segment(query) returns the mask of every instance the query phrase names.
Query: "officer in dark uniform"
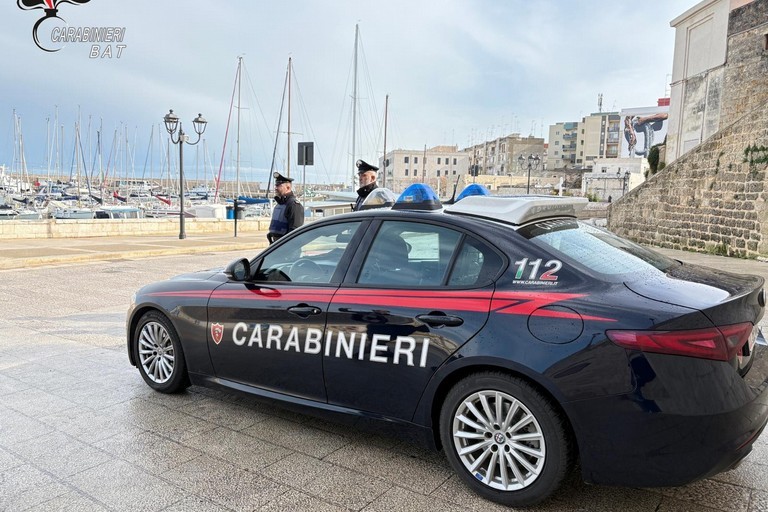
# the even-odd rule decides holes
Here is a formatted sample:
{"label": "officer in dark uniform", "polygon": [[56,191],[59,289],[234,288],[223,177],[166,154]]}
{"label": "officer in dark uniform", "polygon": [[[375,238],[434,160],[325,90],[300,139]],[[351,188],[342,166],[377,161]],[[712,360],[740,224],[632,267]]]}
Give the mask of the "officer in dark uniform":
{"label": "officer in dark uniform", "polygon": [[292,186],[293,178],[289,178],[282,176],[279,172],[275,172],[273,176],[275,180],[275,189],[276,193],[275,200],[278,204],[274,209],[267,237],[270,243],[272,243],[289,232],[303,225],[304,221],[304,211],[303,207],[297,200],[292,190]]}
{"label": "officer in dark uniform", "polygon": [[362,160],[357,160],[356,165],[358,172],[358,176],[360,188],[357,191],[358,197],[355,203],[353,210],[356,211],[360,210],[363,202],[371,192],[374,189],[378,188],[376,183],[378,167],[372,165]]}

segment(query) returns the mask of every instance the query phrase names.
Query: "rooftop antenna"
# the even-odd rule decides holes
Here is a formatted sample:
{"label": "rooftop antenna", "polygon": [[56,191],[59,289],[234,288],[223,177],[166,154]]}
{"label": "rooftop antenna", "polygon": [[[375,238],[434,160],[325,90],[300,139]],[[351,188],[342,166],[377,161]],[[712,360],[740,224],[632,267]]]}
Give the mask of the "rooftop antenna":
{"label": "rooftop antenna", "polygon": [[602,113],[603,94],[599,92],[598,97],[598,112],[601,113]]}

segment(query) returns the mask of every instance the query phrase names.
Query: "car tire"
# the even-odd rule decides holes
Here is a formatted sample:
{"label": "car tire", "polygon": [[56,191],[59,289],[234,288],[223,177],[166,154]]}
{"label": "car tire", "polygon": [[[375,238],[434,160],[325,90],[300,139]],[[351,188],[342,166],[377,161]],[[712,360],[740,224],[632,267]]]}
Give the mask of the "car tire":
{"label": "car tire", "polygon": [[149,311],[141,317],[133,334],[133,347],[135,359],[142,377],[149,386],[162,393],[174,393],[184,390],[190,385],[183,353],[179,337],[174,327],[168,318],[158,311]]}
{"label": "car tire", "polygon": [[507,506],[528,506],[542,501],[558,488],[571,468],[575,450],[564,420],[550,400],[526,381],[500,372],[485,372],[473,374],[459,381],[448,393],[443,403],[440,416],[440,438],[449,463],[465,484],[482,497]]}

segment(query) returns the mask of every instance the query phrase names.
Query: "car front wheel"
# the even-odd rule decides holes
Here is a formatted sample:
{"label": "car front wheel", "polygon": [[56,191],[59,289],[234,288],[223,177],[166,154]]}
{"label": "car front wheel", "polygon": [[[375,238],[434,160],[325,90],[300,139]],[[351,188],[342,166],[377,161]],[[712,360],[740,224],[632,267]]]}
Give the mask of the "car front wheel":
{"label": "car front wheel", "polygon": [[557,489],[570,469],[573,449],[569,440],[567,426],[550,401],[526,381],[501,373],[489,372],[470,375],[456,384],[447,395],[442,407],[440,418],[440,432],[442,444],[450,464],[467,486],[485,498],[509,506],[526,506],[540,502]]}
{"label": "car front wheel", "polygon": [[169,320],[162,313],[155,311],[151,311],[144,314],[141,318],[134,333],[134,340],[133,347],[140,372],[146,383],[155,390],[165,393],[174,393],[182,390],[189,386],[189,382],[180,341],[175,329]]}

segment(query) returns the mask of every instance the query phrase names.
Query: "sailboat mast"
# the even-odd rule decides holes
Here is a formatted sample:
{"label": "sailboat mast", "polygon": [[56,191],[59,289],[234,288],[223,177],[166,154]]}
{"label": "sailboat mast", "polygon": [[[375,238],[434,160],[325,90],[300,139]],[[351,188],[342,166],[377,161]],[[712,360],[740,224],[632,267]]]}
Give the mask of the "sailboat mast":
{"label": "sailboat mast", "polygon": [[[240,125],[241,93],[241,75],[242,57],[238,56],[238,68],[237,72],[238,82],[238,92],[237,115],[237,132],[236,143],[237,147],[236,170],[236,193],[235,200],[237,200],[241,194],[240,183],[240,158],[241,154],[240,143]],[[235,210],[235,216],[237,213]],[[237,205],[236,201],[234,204]]]}
{"label": "sailboat mast", "polygon": [[276,130],[275,141],[273,148],[270,170],[266,192],[268,194],[271,187],[271,182],[275,169],[275,165],[277,154],[277,150],[279,142],[279,134],[281,133],[280,129],[282,124],[282,119],[283,109],[285,105],[285,99],[290,74],[286,69],[285,81],[280,105],[280,109],[278,117],[278,122]]}
{"label": "sailboat mast", "polygon": [[50,117],[46,117],[46,153],[47,163],[46,178],[49,183],[50,180],[51,153],[52,147],[50,137]]}
{"label": "sailboat mast", "polygon": [[[357,105],[358,72],[358,47],[359,25],[356,24],[355,32],[354,61],[353,89],[352,106],[352,153],[351,151],[353,167],[357,160],[356,155],[356,127]],[[353,174],[352,188],[354,189],[354,172]]]}
{"label": "sailboat mast", "polygon": [[103,118],[100,118],[100,123],[99,130],[97,133],[97,147],[98,155],[99,177],[99,183],[100,195],[103,205],[104,197],[104,189],[106,180],[105,179],[103,170],[102,151]]}
{"label": "sailboat mast", "polygon": [[18,192],[21,193],[23,189],[23,183],[28,182],[29,180],[28,172],[24,150],[24,145],[23,136],[20,117],[17,116],[18,127],[19,141],[19,150],[21,169],[21,174],[19,175],[18,188]]}
{"label": "sailboat mast", "polygon": [[287,82],[288,90],[288,97],[287,126],[287,176],[289,179],[291,175],[290,171],[291,153],[291,77],[292,59],[293,58],[289,57],[288,70],[288,84]]}
{"label": "sailboat mast", "polygon": [[[59,148],[58,125],[58,106],[55,107],[54,123],[52,133],[53,145],[52,147],[56,149],[52,151],[53,165],[54,169],[54,173],[58,178],[59,158]],[[49,170],[48,177],[48,182],[50,186],[51,180],[50,168]]]}
{"label": "sailboat mast", "polygon": [[387,166],[387,160],[386,156],[387,152],[386,150],[387,146],[387,133],[388,111],[388,102],[389,96],[388,93],[385,97],[384,123],[384,138],[383,159],[383,163],[382,165],[383,169],[383,173],[382,186],[386,188]]}

